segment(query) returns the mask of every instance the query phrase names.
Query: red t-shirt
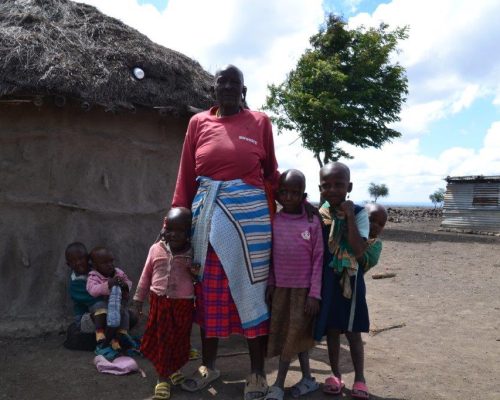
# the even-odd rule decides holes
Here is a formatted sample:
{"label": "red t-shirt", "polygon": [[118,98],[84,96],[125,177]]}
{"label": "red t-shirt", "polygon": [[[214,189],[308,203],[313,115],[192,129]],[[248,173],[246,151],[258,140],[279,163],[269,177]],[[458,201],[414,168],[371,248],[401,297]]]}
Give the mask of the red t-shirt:
{"label": "red t-shirt", "polygon": [[272,128],[269,118],[263,113],[244,109],[235,115],[220,117],[215,116],[216,107],[195,115],[190,120],[183,147],[175,191],[172,203],[173,207],[185,207],[190,208],[197,190],[196,176],[204,176],[216,180],[226,181],[236,179],[241,179],[246,183],[257,187],[264,188],[264,180],[270,180],[275,187],[278,180],[277,162],[275,156]]}

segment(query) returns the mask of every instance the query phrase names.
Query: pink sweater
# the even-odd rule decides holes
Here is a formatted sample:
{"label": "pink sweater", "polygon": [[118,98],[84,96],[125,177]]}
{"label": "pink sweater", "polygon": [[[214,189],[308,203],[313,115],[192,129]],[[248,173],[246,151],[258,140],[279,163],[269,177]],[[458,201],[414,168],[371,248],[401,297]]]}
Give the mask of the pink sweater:
{"label": "pink sweater", "polygon": [[197,189],[196,177],[203,176],[222,181],[241,179],[246,183],[257,187],[264,188],[264,178],[276,185],[279,175],[275,156],[272,127],[269,119],[264,113],[242,109],[238,114],[220,118],[215,115],[216,107],[210,110],[194,115],[190,120],[184,143],[172,206],[177,207],[181,206],[190,208]]}
{"label": "pink sweater", "polygon": [[160,296],[165,296],[169,298],[194,298],[194,288],[190,272],[190,268],[192,260],[192,251],[190,250],[182,254],[173,255],[164,242],[156,242],[151,247],[133,299],[143,303],[150,290]]}
{"label": "pink sweater", "polygon": [[323,260],[323,242],[321,224],[320,220],[315,216],[309,224],[306,213],[298,214],[289,214],[282,212],[277,213],[273,222],[273,260],[268,283],[277,287],[294,288],[309,288],[309,296],[320,300]]}
{"label": "pink sweater", "polygon": [[[110,278],[105,277],[94,269],[88,273],[87,285],[86,287],[89,294],[94,297],[103,296],[109,296],[110,290],[108,286],[108,282]],[[126,282],[130,290],[132,287],[132,283],[125,273],[125,272],[118,268],[115,268],[115,272],[116,276],[122,277]]]}

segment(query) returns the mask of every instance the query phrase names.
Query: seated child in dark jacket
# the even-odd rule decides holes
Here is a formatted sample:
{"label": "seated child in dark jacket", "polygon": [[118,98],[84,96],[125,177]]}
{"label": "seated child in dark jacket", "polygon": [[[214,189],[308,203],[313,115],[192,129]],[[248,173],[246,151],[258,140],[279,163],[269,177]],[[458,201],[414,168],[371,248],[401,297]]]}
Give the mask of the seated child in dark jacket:
{"label": "seated child in dark jacket", "polygon": [[370,203],[365,207],[368,213],[370,227],[369,234],[369,238],[367,241],[367,247],[362,256],[357,259],[360,266],[365,274],[378,263],[382,248],[382,242],[378,237],[384,229],[388,217],[387,212],[382,205],[375,203]]}
{"label": "seated child in dark jacket", "polygon": [[[91,266],[89,262],[89,256],[86,247],[81,242],[73,242],[66,247],[65,254],[66,264],[71,270],[69,282],[69,293],[73,303],[73,315],[74,319],[67,329],[65,342],[63,343],[64,347],[73,350],[94,350],[96,345],[95,336],[93,332],[93,324],[90,318],[90,308],[100,300],[100,297],[94,297],[89,294],[86,288],[87,281]],[[87,329],[83,328],[82,318],[89,322]]]}
{"label": "seated child in dark jacket", "polygon": [[89,313],[90,307],[102,299],[101,297],[94,297],[86,290],[88,275],[91,270],[91,267],[89,263],[89,256],[86,247],[81,242],[75,242],[68,245],[65,252],[66,263],[72,271],[70,276],[69,289],[70,296],[73,302],[74,321],[79,329],[82,317],[85,313]]}

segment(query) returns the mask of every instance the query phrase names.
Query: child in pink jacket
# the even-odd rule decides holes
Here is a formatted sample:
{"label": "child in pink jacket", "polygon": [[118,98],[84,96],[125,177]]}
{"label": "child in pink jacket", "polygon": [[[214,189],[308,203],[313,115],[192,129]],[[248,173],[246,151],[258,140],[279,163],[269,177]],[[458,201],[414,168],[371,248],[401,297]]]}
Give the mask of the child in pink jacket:
{"label": "child in pink jacket", "polygon": [[[128,334],[129,324],[129,316],[127,305],[129,294],[132,287],[132,282],[127,276],[124,271],[114,266],[114,258],[112,252],[103,247],[96,247],[91,251],[90,256],[94,269],[89,273],[87,281],[87,290],[89,294],[95,297],[103,296],[105,300],[99,301],[92,306],[90,310],[92,313],[96,327],[96,342],[97,340],[96,354],[105,356],[106,358],[111,359],[117,356],[122,344],[133,345]],[[122,303],[120,311],[120,324],[118,328],[106,327],[106,319],[108,311],[108,300],[113,286],[119,286],[122,293]]]}

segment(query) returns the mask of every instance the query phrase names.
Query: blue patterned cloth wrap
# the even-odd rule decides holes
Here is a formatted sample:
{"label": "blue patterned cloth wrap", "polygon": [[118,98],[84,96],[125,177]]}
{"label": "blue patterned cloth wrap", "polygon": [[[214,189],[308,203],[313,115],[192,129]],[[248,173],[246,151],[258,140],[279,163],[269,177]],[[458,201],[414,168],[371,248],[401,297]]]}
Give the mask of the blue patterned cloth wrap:
{"label": "blue patterned cloth wrap", "polygon": [[268,205],[264,190],[247,184],[240,179],[229,181],[217,181],[204,177],[198,177],[199,187],[192,206],[193,218],[193,233],[192,242],[194,253],[194,261],[201,264],[199,279],[203,280],[203,271],[209,242],[212,245],[221,262],[228,279],[231,293],[236,306],[244,329],[255,326],[270,317],[265,298],[272,246],[271,236],[272,232]]}

